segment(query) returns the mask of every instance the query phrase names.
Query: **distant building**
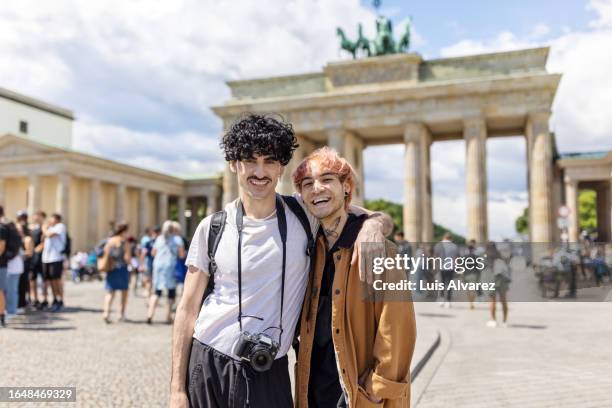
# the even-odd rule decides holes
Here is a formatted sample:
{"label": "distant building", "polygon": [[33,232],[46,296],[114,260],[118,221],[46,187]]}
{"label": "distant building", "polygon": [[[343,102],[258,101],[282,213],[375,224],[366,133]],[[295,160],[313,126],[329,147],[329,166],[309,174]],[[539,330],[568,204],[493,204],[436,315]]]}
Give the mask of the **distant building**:
{"label": "distant building", "polygon": [[9,218],[14,218],[17,211],[26,209],[29,214],[42,209],[48,214],[59,212],[64,217],[72,238],[73,251],[91,249],[100,239],[108,235],[111,224],[118,221],[127,221],[130,225],[130,234],[139,235],[147,227],[159,224],[172,216],[182,224],[184,233],[188,236],[192,233],[202,217],[219,209],[221,200],[221,177],[215,177],[187,179],[144,169],[72,150],[72,124],[74,117],[71,111],[0,88],[0,202]]}
{"label": "distant building", "polygon": [[0,87],[0,135],[11,133],[35,141],[49,144],[59,147],[68,148],[72,147],[72,135],[74,116],[72,111],[5,89]]}

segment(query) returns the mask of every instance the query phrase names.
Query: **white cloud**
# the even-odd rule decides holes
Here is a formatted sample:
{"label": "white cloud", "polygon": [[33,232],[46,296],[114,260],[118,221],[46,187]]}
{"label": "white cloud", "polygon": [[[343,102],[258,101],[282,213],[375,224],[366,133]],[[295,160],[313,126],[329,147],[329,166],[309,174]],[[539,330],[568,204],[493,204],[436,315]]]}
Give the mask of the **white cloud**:
{"label": "white cloud", "polygon": [[137,131],[118,126],[98,123],[88,118],[84,118],[76,123],[75,128],[76,137],[74,143],[74,149],[129,164],[168,174],[178,175],[191,174],[216,174],[222,167],[222,158],[220,154],[217,141],[209,140],[202,134],[188,131],[173,133],[165,133]]}
{"label": "white cloud", "polygon": [[[0,85],[30,95],[73,109],[78,117],[74,136],[76,148],[115,159],[167,172],[189,173],[222,169],[221,156],[216,145],[222,123],[208,110],[210,106],[223,103],[229,96],[226,80],[286,74],[318,70],[330,60],[349,57],[339,53],[335,33],[336,26],[344,27],[350,35],[355,35],[358,22],[364,22],[367,29],[374,31],[374,13],[360,5],[358,0],[280,2],[273,0],[250,2],[186,0],[181,1],[63,0],[44,2],[33,0],[4,0],[0,12]],[[208,159],[200,163],[201,154]]]}
{"label": "white cloud", "polygon": [[608,0],[591,0],[586,8],[593,11],[597,14],[597,19],[591,22],[590,21],[590,26],[597,28],[612,28],[612,1]]}
{"label": "white cloud", "polygon": [[476,40],[466,39],[452,45],[445,47],[440,50],[441,57],[452,57],[485,53],[507,51],[534,47],[538,44],[529,39],[523,39],[518,37],[513,33],[509,31],[502,31],[495,37],[489,40]]}
{"label": "white cloud", "polygon": [[548,25],[544,23],[537,23],[532,29],[530,33],[529,32],[529,37],[536,39],[543,37],[549,34],[550,33],[550,29]]}

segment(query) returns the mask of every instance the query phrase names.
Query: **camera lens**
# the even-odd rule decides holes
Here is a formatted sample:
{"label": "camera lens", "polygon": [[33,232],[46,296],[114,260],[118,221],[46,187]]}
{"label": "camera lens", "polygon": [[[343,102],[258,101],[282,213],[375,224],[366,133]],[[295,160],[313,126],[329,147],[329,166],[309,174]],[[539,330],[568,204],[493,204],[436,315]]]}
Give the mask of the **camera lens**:
{"label": "camera lens", "polygon": [[254,370],[260,372],[267,371],[271,366],[273,362],[272,357],[267,350],[259,350],[254,352],[251,358],[251,364]]}

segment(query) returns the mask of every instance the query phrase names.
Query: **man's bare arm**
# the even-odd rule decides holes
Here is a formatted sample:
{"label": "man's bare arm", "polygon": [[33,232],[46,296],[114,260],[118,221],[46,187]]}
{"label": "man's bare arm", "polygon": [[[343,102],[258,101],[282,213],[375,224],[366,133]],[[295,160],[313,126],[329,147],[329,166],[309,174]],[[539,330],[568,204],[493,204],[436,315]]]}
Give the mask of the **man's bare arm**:
{"label": "man's bare arm", "polygon": [[206,287],[208,283],[208,275],[194,266],[189,266],[187,275],[185,281],[183,294],[176,310],[173,333],[172,365],[171,392],[171,407],[188,407],[186,390],[185,386],[190,354],[195,321],[200,310],[202,298]]}
{"label": "man's bare arm", "polygon": [[[387,236],[391,234],[393,230],[393,220],[388,214],[380,212],[373,212],[359,206],[349,205],[349,211],[356,215],[368,214],[368,218],[363,224],[361,229],[355,241],[351,264],[357,264],[360,259],[371,259],[385,256],[384,245]],[[374,278],[372,269],[367,269],[364,262],[359,262],[359,270],[360,280],[369,284],[373,282]],[[376,243],[380,245],[367,245]]]}
{"label": "man's bare arm", "polygon": [[4,240],[0,240],[0,256],[4,254],[6,247],[6,241]]}

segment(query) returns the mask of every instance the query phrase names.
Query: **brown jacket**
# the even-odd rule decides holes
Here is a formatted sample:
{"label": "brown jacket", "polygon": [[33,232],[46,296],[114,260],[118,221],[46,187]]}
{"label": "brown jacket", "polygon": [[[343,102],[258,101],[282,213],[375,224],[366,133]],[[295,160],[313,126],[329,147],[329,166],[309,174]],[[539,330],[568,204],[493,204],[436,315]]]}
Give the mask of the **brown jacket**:
{"label": "brown jacket", "polygon": [[[416,338],[416,326],[412,299],[404,291],[403,300],[398,300],[397,296],[392,300],[385,294],[377,293],[377,301],[367,300],[364,295],[365,283],[360,282],[358,266],[350,266],[353,248],[341,248],[334,255],[335,272],[332,289],[332,334],[341,384],[348,398],[349,407],[362,408],[374,407],[395,408],[406,408],[410,406],[410,366]],[[308,408],[308,383],[312,348],[316,323],[319,293],[325,262],[326,247],[323,236],[318,236],[316,258],[305,297],[301,318],[299,355],[296,365],[295,407]],[[384,279],[397,281],[406,276],[403,271],[395,271],[385,275]],[[395,257],[396,246],[388,240],[385,245],[386,256]],[[372,398],[384,400],[379,403],[372,402]]]}

